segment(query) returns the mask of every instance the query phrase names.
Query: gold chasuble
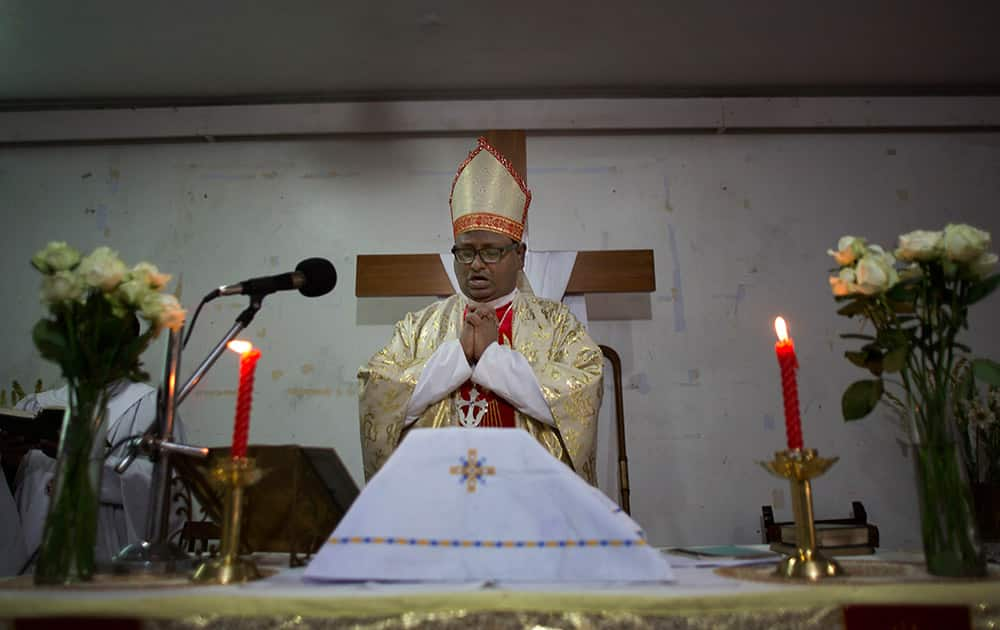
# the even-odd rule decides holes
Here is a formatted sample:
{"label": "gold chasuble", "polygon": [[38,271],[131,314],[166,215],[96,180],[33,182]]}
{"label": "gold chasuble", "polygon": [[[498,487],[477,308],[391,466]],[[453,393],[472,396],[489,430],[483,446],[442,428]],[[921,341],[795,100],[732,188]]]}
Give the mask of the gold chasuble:
{"label": "gold chasuble", "polygon": [[[513,349],[523,355],[530,364],[555,423],[555,427],[516,411],[515,425],[529,432],[554,456],[568,465],[591,484],[596,484],[595,465],[596,424],[603,392],[603,354],[584,328],[563,304],[518,292],[513,303]],[[468,300],[462,296],[456,295],[408,315],[396,325],[392,340],[358,372],[361,386],[359,401],[365,479],[374,475],[398,445],[408,429],[404,429],[406,408],[426,362],[442,343],[458,338]],[[431,428],[461,426],[461,387],[447,397],[429,406],[411,426]]]}

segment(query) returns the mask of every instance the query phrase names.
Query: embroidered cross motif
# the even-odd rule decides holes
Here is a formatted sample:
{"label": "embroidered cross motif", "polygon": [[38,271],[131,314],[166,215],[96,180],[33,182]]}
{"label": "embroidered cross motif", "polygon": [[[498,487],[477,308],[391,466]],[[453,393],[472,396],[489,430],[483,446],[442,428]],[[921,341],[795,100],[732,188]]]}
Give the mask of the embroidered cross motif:
{"label": "embroidered cross motif", "polygon": [[460,423],[465,427],[474,427],[479,426],[488,406],[488,401],[474,385],[469,393],[469,401],[462,400],[459,406],[460,412]]}
{"label": "embroidered cross motif", "polygon": [[486,483],[485,476],[491,476],[495,475],[495,467],[491,466],[484,466],[485,458],[478,458],[476,449],[469,449],[466,457],[460,457],[461,466],[450,466],[450,474],[455,475],[460,475],[459,481],[466,483],[467,492],[474,492],[477,486],[477,482]]}

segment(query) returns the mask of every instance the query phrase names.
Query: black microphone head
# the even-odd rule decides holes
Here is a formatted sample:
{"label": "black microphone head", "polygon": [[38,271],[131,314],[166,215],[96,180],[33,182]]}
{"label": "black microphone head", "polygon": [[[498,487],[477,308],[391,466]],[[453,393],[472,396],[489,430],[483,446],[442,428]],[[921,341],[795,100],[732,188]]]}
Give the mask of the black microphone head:
{"label": "black microphone head", "polygon": [[310,258],[300,262],[296,267],[296,271],[301,272],[305,277],[306,281],[299,289],[300,293],[307,297],[317,297],[329,293],[336,286],[337,274],[334,266],[329,260],[322,258]]}

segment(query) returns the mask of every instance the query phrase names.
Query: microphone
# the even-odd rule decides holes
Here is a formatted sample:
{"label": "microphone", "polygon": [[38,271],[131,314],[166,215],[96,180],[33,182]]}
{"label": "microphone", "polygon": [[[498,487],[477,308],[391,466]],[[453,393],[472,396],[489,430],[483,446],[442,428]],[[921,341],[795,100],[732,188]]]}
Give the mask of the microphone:
{"label": "microphone", "polygon": [[318,297],[330,292],[336,284],[337,274],[334,266],[329,260],[322,258],[310,258],[300,262],[294,271],[276,275],[253,278],[238,283],[221,286],[206,295],[206,301],[217,297],[240,294],[261,296],[280,291],[296,289],[305,297]]}

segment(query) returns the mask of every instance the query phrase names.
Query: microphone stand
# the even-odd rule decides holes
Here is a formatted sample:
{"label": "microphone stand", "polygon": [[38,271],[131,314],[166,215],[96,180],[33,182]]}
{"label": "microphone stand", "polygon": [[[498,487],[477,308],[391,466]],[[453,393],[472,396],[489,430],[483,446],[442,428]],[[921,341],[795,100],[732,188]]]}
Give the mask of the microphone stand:
{"label": "microphone stand", "polygon": [[171,331],[168,338],[164,375],[157,401],[157,418],[140,439],[133,441],[128,453],[114,469],[119,475],[128,468],[142,449],[148,452],[153,462],[151,510],[148,515],[145,540],[127,545],[114,557],[112,568],[116,574],[144,573],[170,574],[192,570],[192,561],[189,555],[169,540],[171,453],[179,453],[205,458],[210,449],[179,444],[172,442],[176,407],[183,402],[221,355],[228,343],[250,324],[261,307],[264,294],[250,295],[249,306],[237,317],[233,326],[216,345],[178,392],[176,386],[182,348],[182,331]]}
{"label": "microphone stand", "polygon": [[177,396],[177,405],[183,402],[225,350],[228,343],[237,337],[251,322],[261,307],[265,294],[252,294],[250,299],[248,307],[238,315],[233,325],[223,338],[217,344],[184,384]]}

